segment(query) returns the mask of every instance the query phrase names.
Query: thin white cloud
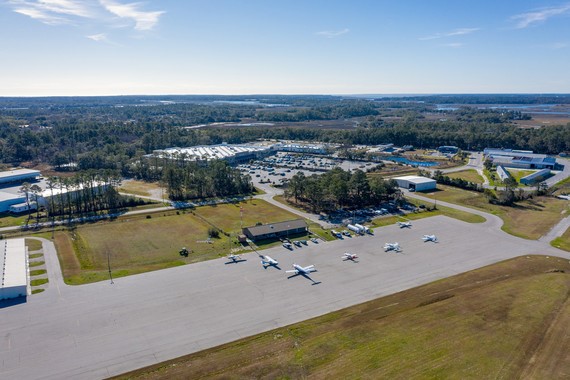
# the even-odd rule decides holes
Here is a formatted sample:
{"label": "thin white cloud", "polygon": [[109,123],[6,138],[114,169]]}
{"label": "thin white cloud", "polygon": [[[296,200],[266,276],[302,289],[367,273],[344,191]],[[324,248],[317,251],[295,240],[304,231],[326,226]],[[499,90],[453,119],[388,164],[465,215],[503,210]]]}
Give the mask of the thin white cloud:
{"label": "thin white cloud", "polygon": [[122,0],[5,0],[7,5],[15,12],[49,25],[72,24],[77,26],[86,24],[92,27],[122,28],[131,27],[139,31],[145,31],[153,29],[159,21],[160,16],[166,11],[144,11],[142,3],[121,3]]}
{"label": "thin white cloud", "polygon": [[522,29],[537,24],[542,23],[553,17],[558,15],[569,14],[570,12],[570,4],[567,4],[556,7],[543,8],[537,10],[516,15],[510,18],[517,23],[515,28]]}
{"label": "thin white cloud", "polygon": [[99,42],[103,41],[107,41],[107,37],[105,33],[101,33],[92,35],[85,36],[88,38],[94,41]]}
{"label": "thin white cloud", "polygon": [[463,43],[455,42],[454,43],[450,43],[444,44],[441,46],[452,48],[460,48],[464,46],[464,44]]}
{"label": "thin white cloud", "polygon": [[349,32],[350,30],[347,28],[337,31],[320,31],[315,34],[326,38],[334,38],[345,34]]}
{"label": "thin white cloud", "polygon": [[556,42],[554,43],[552,43],[546,46],[549,48],[552,49],[563,49],[569,47],[570,47],[570,44],[566,42]]}
{"label": "thin white cloud", "polygon": [[144,11],[140,9],[141,5],[140,3],[134,3],[122,4],[112,0],[99,0],[100,4],[109,12],[120,18],[130,19],[134,21],[136,30],[149,30],[154,28],[158,22],[161,15],[165,13],[165,11]]}
{"label": "thin white cloud", "polygon": [[62,24],[71,22],[72,18],[76,17],[87,18],[91,17],[91,13],[87,3],[89,2],[74,0],[9,0],[8,5],[12,6],[14,12],[24,15],[50,25]]}
{"label": "thin white cloud", "polygon": [[438,33],[431,35],[423,37],[420,37],[419,40],[426,40],[439,39],[441,38],[457,36],[470,34],[480,30],[480,28],[459,28],[452,31],[445,33]]}

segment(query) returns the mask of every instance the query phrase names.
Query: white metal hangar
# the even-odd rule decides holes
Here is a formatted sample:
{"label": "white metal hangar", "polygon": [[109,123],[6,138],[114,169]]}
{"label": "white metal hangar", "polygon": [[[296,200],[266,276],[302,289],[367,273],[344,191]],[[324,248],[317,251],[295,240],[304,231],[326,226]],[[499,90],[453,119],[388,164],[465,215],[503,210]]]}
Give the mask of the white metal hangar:
{"label": "white metal hangar", "polygon": [[418,176],[404,176],[400,177],[395,177],[394,179],[398,184],[399,187],[407,189],[411,191],[427,191],[436,189],[436,180],[424,177]]}
{"label": "white metal hangar", "polygon": [[28,265],[27,252],[24,239],[13,239],[0,241],[0,278],[1,282],[0,287],[0,300],[15,298],[28,295]]}

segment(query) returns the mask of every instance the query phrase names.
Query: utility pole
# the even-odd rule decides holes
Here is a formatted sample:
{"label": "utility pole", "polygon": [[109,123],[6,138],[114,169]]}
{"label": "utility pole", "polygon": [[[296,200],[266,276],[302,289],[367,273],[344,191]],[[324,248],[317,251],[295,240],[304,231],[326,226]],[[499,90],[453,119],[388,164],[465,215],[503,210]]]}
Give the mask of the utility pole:
{"label": "utility pole", "polygon": [[111,282],[111,284],[114,284],[112,276],[111,268],[110,263],[110,253],[111,252],[107,251],[108,265],[108,269]]}

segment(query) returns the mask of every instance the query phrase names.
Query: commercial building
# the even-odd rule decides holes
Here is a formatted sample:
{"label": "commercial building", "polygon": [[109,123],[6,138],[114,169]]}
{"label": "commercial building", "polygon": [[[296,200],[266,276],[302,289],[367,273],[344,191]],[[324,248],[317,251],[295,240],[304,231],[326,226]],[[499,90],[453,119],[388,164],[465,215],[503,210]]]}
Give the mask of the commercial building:
{"label": "commercial building", "polygon": [[156,150],[150,155],[145,156],[149,158],[156,156],[161,158],[178,159],[191,161],[204,162],[217,159],[227,160],[230,164],[235,164],[244,163],[264,156],[273,153],[272,145],[232,145],[223,143],[223,144],[208,146],[196,146],[184,148],[173,147],[161,150]]}
{"label": "commercial building", "polygon": [[27,249],[25,245],[24,239],[12,239],[0,241],[0,268],[1,274],[0,278],[1,282],[0,287],[0,300],[15,298],[22,296],[27,296],[29,293],[28,280],[29,276],[28,269],[28,260]]}
{"label": "commercial building", "polygon": [[23,193],[17,193],[17,194],[0,191],[0,213],[4,213],[10,211],[10,207],[14,205],[20,204],[26,201],[26,195]]}
{"label": "commercial building", "polygon": [[459,148],[455,146],[441,146],[437,148],[440,153],[449,154],[456,154],[459,150]]}
{"label": "commercial building", "polygon": [[520,183],[526,185],[531,185],[535,183],[543,181],[551,175],[551,170],[549,169],[543,169],[536,172],[530,174],[520,179]]}
{"label": "commercial building", "polygon": [[530,169],[549,169],[553,170],[557,168],[556,158],[554,157],[542,154],[536,154],[531,151],[521,150],[487,148],[485,148],[484,153],[486,158],[492,161],[493,165],[515,168]]}
{"label": "commercial building", "polygon": [[302,219],[293,220],[276,223],[246,227],[242,229],[243,234],[253,241],[290,236],[307,232],[308,226],[306,222]]}
{"label": "commercial building", "polygon": [[498,165],[496,169],[496,171],[501,181],[503,181],[510,177],[510,173],[503,167],[504,166]]}
{"label": "commercial building", "polygon": [[5,184],[14,182],[35,181],[40,175],[40,171],[36,170],[26,169],[16,169],[12,170],[0,172],[0,184]]}
{"label": "commercial building", "polygon": [[327,150],[326,146],[322,144],[312,144],[290,143],[278,143],[273,145],[273,149],[278,151],[291,152],[310,154],[326,154]]}
{"label": "commercial building", "polygon": [[400,177],[396,177],[393,179],[397,182],[399,187],[407,189],[411,191],[427,191],[436,189],[436,180],[424,177],[418,176],[404,176]]}

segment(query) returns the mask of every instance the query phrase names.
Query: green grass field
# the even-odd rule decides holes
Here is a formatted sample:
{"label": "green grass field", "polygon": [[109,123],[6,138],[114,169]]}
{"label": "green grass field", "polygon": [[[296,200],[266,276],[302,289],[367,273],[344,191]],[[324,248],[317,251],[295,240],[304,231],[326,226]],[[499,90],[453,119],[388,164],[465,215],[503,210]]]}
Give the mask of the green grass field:
{"label": "green grass field", "polygon": [[[60,230],[55,233],[55,242],[66,283],[74,285],[105,280],[109,278],[108,262],[110,262],[113,276],[118,277],[177,266],[195,262],[218,258],[229,254],[230,248],[242,247],[235,242],[235,234],[240,231],[240,206],[243,210],[243,227],[253,225],[258,221],[265,223],[276,222],[298,218],[294,215],[261,200],[253,200],[242,203],[199,207],[194,210],[161,212],[145,215],[131,216],[112,221],[81,225],[71,230]],[[227,235],[220,234],[220,238],[208,240],[208,231],[213,225],[232,235],[231,242]],[[192,252],[187,258],[181,257],[178,253],[183,246]]]}
{"label": "green grass field", "polygon": [[27,215],[15,215],[8,213],[0,213],[0,228],[3,227],[19,226],[24,225],[28,217]]}
{"label": "green grass field", "polygon": [[482,193],[468,191],[444,185],[438,185],[438,191],[427,194],[423,194],[427,197],[481,210],[499,216],[504,222],[502,229],[506,232],[513,235],[528,239],[537,239],[544,235],[570,211],[570,202],[551,197],[537,197],[518,203],[515,207],[499,206],[490,204]]}
{"label": "green grass field", "polygon": [[526,186],[521,184],[520,183],[520,179],[537,171],[535,170],[526,170],[518,169],[508,168],[508,170],[511,175],[517,182],[521,186]]}
{"label": "green grass field", "polygon": [[570,252],[570,229],[567,229],[563,235],[553,240],[551,243],[552,246],[558,248],[565,250]]}
{"label": "green grass field", "polygon": [[256,223],[260,223],[264,224],[284,221],[288,220],[299,219],[297,215],[272,205],[262,200],[254,199],[233,204],[223,204],[199,207],[194,210],[195,214],[205,219],[222,230],[228,233],[241,233],[241,226],[246,227],[256,225]]}
{"label": "green grass field", "polygon": [[567,352],[570,347],[570,336],[566,332],[570,316],[570,263],[562,258],[526,256],[453,277],[318,317],[310,320],[273,330],[217,347],[128,373],[117,378],[142,379],[288,379],[307,378],[326,379],[504,379],[527,378],[546,379],[565,378],[570,369]]}
{"label": "green grass field", "polygon": [[450,178],[458,178],[463,179],[470,182],[478,184],[482,184],[484,183],[484,179],[480,176],[476,170],[470,169],[469,170],[465,170],[444,174]]}
{"label": "green grass field", "polygon": [[42,242],[34,239],[25,239],[25,244],[29,251],[34,251],[43,249],[42,248]]}

